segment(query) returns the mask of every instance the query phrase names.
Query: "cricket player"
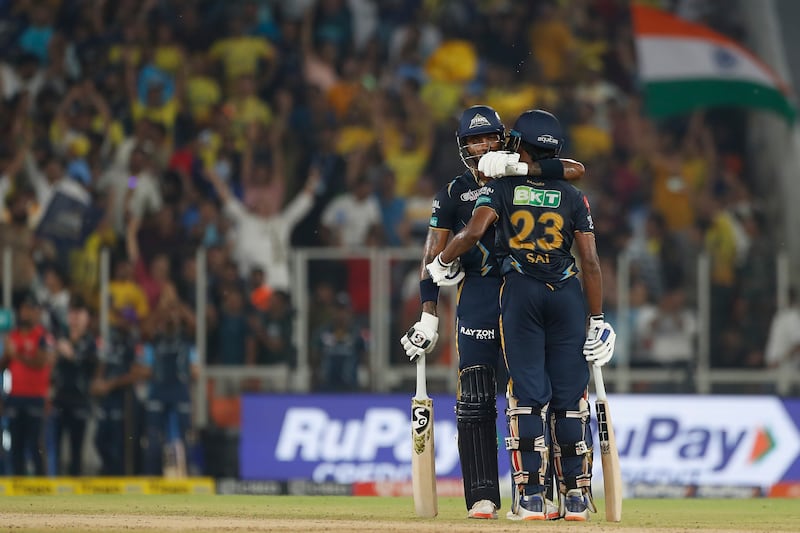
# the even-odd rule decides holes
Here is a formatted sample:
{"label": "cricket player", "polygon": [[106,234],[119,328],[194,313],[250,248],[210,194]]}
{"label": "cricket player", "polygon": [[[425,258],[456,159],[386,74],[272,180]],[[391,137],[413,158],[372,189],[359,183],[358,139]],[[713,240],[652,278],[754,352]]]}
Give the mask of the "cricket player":
{"label": "cricket player", "polygon": [[[498,476],[496,421],[496,370],[501,354],[499,326],[499,292],[502,280],[500,266],[494,255],[494,229],[490,227],[464,254],[452,272],[454,284],[459,282],[456,328],[459,363],[459,378],[456,402],[459,452],[468,518],[495,519],[501,506]],[[505,127],[496,111],[489,106],[477,105],[466,109],[461,115],[456,135],[459,154],[467,170],[442,188],[435,196],[420,271],[421,317],[400,340],[411,362],[432,351],[438,339],[437,303],[439,290],[425,268],[444,248],[450,238],[464,228],[471,217],[477,198],[487,191],[492,179],[478,170],[479,160],[486,159],[496,176],[510,173],[533,174],[545,179],[579,179],[585,168],[577,161],[556,159],[527,164],[514,161],[507,165],[508,156],[502,156],[491,165],[493,151],[502,149],[505,139]],[[558,510],[552,504],[551,517],[558,518]]]}
{"label": "cricket player", "polygon": [[[587,398],[589,375],[587,362],[602,365],[612,358],[615,336],[613,329],[603,318],[601,276],[588,200],[578,189],[561,180],[546,181],[531,175],[506,177],[492,181],[480,194],[470,221],[426,268],[437,285],[450,285],[456,277],[458,257],[466,257],[489,233],[496,238],[496,255],[503,278],[500,294],[500,337],[509,377],[507,414],[509,433],[505,444],[511,455],[513,477],[516,488],[509,518],[520,520],[544,520],[550,517],[545,493],[549,482],[549,455],[552,441],[553,463],[559,491],[559,516],[572,521],[587,521],[589,510],[596,511],[591,496],[592,439]],[[538,109],[522,113],[510,133],[508,163],[523,162],[530,166],[556,160],[564,140],[560,124],[554,115]],[[574,241],[580,256],[586,297],[579,281],[575,259],[570,252]],[[586,331],[587,303],[589,327]]]}

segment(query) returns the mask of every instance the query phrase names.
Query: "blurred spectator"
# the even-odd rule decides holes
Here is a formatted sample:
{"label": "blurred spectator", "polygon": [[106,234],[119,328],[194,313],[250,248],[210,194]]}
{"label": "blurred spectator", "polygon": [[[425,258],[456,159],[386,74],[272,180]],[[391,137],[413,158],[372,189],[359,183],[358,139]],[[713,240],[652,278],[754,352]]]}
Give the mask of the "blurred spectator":
{"label": "blurred spectator", "polygon": [[139,355],[139,340],[138,323],[135,315],[121,314],[116,322],[110,329],[108,344],[101,347],[99,354],[99,364],[96,376],[90,387],[90,393],[97,398],[99,409],[94,444],[101,460],[100,475],[109,476],[134,475],[134,459],[138,451],[139,436],[136,427],[141,415],[139,403],[132,386],[140,380],[141,374],[137,370],[135,363]]}
{"label": "blurred spectator", "polygon": [[28,223],[29,217],[29,207],[32,200],[31,193],[17,189],[5,196],[5,203],[9,216],[9,221],[0,222],[0,249],[10,248],[12,256],[11,271],[11,285],[13,300],[15,307],[33,288],[33,283],[36,273],[36,267],[33,257],[35,242],[34,234]]}
{"label": "blurred spectator", "polygon": [[[95,335],[90,329],[91,317],[90,310],[82,298],[77,297],[70,300],[67,318],[68,327],[58,335],[55,345],[56,361],[53,371],[53,404],[55,415],[55,436],[54,440],[56,463],[54,471],[71,476],[78,476],[83,474],[82,463],[83,449],[87,426],[92,414],[90,386],[96,375],[99,360]],[[69,452],[66,469],[62,468],[61,456],[62,440],[66,436]]]}
{"label": "blurred spectator", "polygon": [[564,15],[563,8],[554,0],[546,0],[539,4],[534,23],[529,30],[531,49],[539,67],[541,77],[548,82],[556,82],[565,81],[568,73],[572,72],[576,55],[576,41],[566,21],[570,18]]}
{"label": "blurred spectator", "polygon": [[407,239],[410,244],[423,245],[427,235],[432,212],[431,208],[432,200],[436,193],[436,188],[435,183],[431,176],[427,175],[422,175],[417,182],[414,192],[407,198],[406,205],[406,213],[405,222],[408,234]]}
{"label": "blurred spectator", "polygon": [[337,197],[323,211],[321,219],[324,243],[333,246],[356,247],[374,245],[382,241],[382,233],[381,224],[382,220],[379,202],[374,195],[374,186],[371,180],[366,176],[357,178],[352,190]]}
{"label": "blurred spectator", "polygon": [[144,473],[148,475],[161,475],[179,477],[186,477],[186,442],[190,424],[191,411],[190,396],[192,382],[197,374],[197,353],[192,339],[195,326],[194,312],[179,300],[173,286],[168,284],[162,292],[158,303],[143,326],[146,341],[141,362],[142,369],[141,378],[147,380],[147,398],[145,404],[145,424]]}
{"label": "blurred spectator", "polygon": [[792,372],[800,366],[800,303],[796,289],[792,288],[790,292],[788,306],[776,312],[772,319],[768,336],[765,353],[765,361],[767,366],[771,368],[780,368],[785,372]]}
{"label": "blurred spectator", "polygon": [[[394,173],[388,168],[379,168],[373,172],[378,176],[374,178],[377,183],[376,197],[380,208],[381,221],[386,246],[402,246],[409,244],[410,238],[407,217],[406,199],[397,197]],[[430,196],[426,201],[430,204]]]}
{"label": "blurred spectator", "polygon": [[330,321],[322,324],[312,337],[312,366],[318,371],[317,384],[317,390],[332,392],[356,392],[360,390],[359,377],[359,365],[365,363],[366,348],[366,342],[359,329],[354,322],[350,299],[348,293],[340,292],[336,297],[334,304],[334,314]]}
{"label": "blurred spectator", "polygon": [[230,13],[227,24],[227,35],[214,41],[209,51],[209,57],[221,64],[229,89],[234,80],[243,75],[255,77],[257,86],[261,86],[269,82],[276,66],[278,58],[276,49],[268,40],[260,36],[248,35],[246,30],[247,24],[243,17],[235,13]]}
{"label": "blurred spectator", "polygon": [[210,355],[210,361],[222,365],[244,365],[247,351],[246,346],[251,333],[248,324],[246,298],[239,286],[223,286],[221,305],[215,321],[217,341],[213,351]]}
{"label": "blurred spectator", "polygon": [[233,250],[233,255],[239,266],[239,270],[242,276],[254,267],[262,267],[273,288],[290,291],[289,252],[289,242],[291,233],[295,226],[308,214],[314,203],[315,193],[320,178],[318,170],[312,168],[304,187],[290,203],[278,214],[268,214],[261,205],[254,206],[252,211],[246,209],[234,195],[229,187],[214,169],[207,169],[207,173],[224,205],[225,213],[234,223],[236,235]]}
{"label": "blurred spectator", "polygon": [[134,267],[128,259],[118,259],[113,269],[113,276],[109,283],[110,307],[110,321],[112,325],[119,325],[129,321],[138,322],[144,319],[149,312],[149,306],[146,294],[134,279]]}
{"label": "blurred spectator", "polygon": [[42,282],[38,290],[37,299],[41,303],[43,310],[42,322],[46,329],[55,336],[60,337],[65,335],[67,331],[67,318],[70,300],[70,293],[64,272],[56,265],[51,263],[44,266],[42,270]]}
{"label": "blurred spectator", "polygon": [[0,368],[7,369],[10,375],[11,387],[4,402],[4,413],[8,422],[8,429],[11,440],[10,450],[12,475],[24,476],[29,474],[28,459],[33,462],[33,474],[37,476],[45,476],[45,449],[44,438],[46,401],[49,397],[51,370],[54,362],[53,343],[51,336],[40,323],[41,309],[33,294],[28,292],[21,300],[17,309],[16,326],[8,333]]}
{"label": "blurred spectator", "polygon": [[637,360],[632,362],[637,365],[688,369],[694,358],[698,328],[695,312],[686,306],[683,288],[675,288],[667,291],[660,300],[658,305],[640,308],[637,313],[636,335],[640,342],[641,351],[637,354]]}
{"label": "blurred spectator", "polygon": [[698,211],[698,223],[704,230],[705,248],[710,260],[711,304],[710,334],[712,339],[711,354],[711,364],[715,367],[730,367],[735,363],[734,356],[722,348],[719,344],[723,332],[729,325],[731,319],[735,293],[737,252],[736,247],[736,236],[730,215],[722,207],[718,199],[708,193],[697,199]]}
{"label": "blurred spectator", "polygon": [[43,89],[45,81],[45,70],[40,68],[38,56],[30,53],[19,53],[11,57],[11,62],[3,61],[0,65],[0,89],[5,100],[11,100],[23,93],[27,93],[31,99],[35,100],[39,92]]}
{"label": "blurred spectator", "polygon": [[251,365],[287,365],[294,369],[296,362],[296,356],[293,341],[293,319],[294,315],[288,294],[283,291],[275,291],[272,295],[269,306],[266,311],[250,314],[249,321],[251,335],[249,339],[247,350],[247,362]]}
{"label": "blurred spectator", "polygon": [[252,308],[260,312],[264,312],[270,309],[272,297],[274,292],[272,288],[268,283],[265,274],[263,270],[259,268],[254,268],[251,272],[248,280],[249,298],[249,302]]}

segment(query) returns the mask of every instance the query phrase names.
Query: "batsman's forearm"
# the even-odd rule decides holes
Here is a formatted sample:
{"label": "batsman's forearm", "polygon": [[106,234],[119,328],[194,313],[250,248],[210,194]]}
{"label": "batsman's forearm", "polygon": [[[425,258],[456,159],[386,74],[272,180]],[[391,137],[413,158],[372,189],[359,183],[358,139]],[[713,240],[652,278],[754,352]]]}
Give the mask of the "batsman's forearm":
{"label": "batsman's forearm", "polygon": [[598,315],[603,312],[602,303],[602,276],[599,269],[589,269],[583,271],[584,291],[587,302],[589,315]]}
{"label": "batsman's forearm", "polygon": [[466,231],[462,231],[453,238],[443,251],[441,255],[441,260],[446,263],[450,263],[472,248],[478,241],[480,237],[471,235]]}
{"label": "batsman's forearm", "polygon": [[427,301],[422,303],[422,312],[430,314],[434,316],[438,316],[437,311],[437,303],[432,301]]}
{"label": "batsman's forearm", "polygon": [[450,231],[438,230],[430,228],[426,237],[426,241],[424,247],[423,256],[420,267],[420,279],[424,279],[431,278],[426,268],[426,265],[432,262],[435,258],[445,247],[448,241],[450,235]]}

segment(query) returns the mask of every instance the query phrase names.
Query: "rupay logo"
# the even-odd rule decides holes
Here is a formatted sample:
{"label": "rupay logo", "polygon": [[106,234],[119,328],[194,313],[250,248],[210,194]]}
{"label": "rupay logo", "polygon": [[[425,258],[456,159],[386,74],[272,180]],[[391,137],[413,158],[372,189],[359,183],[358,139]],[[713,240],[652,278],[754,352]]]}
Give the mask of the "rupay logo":
{"label": "rupay logo", "polygon": [[[315,481],[329,481],[346,482],[376,480],[408,479],[410,473],[411,445],[408,412],[392,407],[368,407],[362,416],[338,417],[333,415],[334,407],[329,410],[322,407],[290,407],[285,412],[274,451],[274,460],[283,463],[313,463],[312,477]],[[456,434],[455,423],[449,420],[435,421],[437,472],[450,473],[458,464],[458,449],[455,440],[446,436]],[[412,427],[418,432],[430,423],[430,414],[427,409],[418,407],[413,413]],[[387,460],[386,451],[392,459]]]}
{"label": "rupay logo", "polygon": [[[769,397],[750,398],[738,397],[651,396],[639,397],[620,395],[610,399],[624,478],[630,483],[732,485],[765,486],[779,480],[800,455],[800,432],[778,399]],[[763,424],[764,419],[769,420],[769,427]]]}

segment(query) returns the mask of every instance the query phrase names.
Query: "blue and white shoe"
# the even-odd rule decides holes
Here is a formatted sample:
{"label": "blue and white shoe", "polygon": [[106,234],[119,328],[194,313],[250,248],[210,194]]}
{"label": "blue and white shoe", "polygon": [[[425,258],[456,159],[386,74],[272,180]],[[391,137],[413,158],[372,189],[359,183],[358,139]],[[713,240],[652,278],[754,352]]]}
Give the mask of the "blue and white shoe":
{"label": "blue and white shoe", "polygon": [[589,508],[585,497],[581,489],[570,489],[564,497],[564,519],[567,521],[580,521],[584,522],[589,520]]}
{"label": "blue and white shoe", "polygon": [[516,507],[507,513],[506,517],[511,520],[546,520],[545,508],[546,509],[545,499],[543,494],[534,494],[532,495],[526,495],[521,497]]}

